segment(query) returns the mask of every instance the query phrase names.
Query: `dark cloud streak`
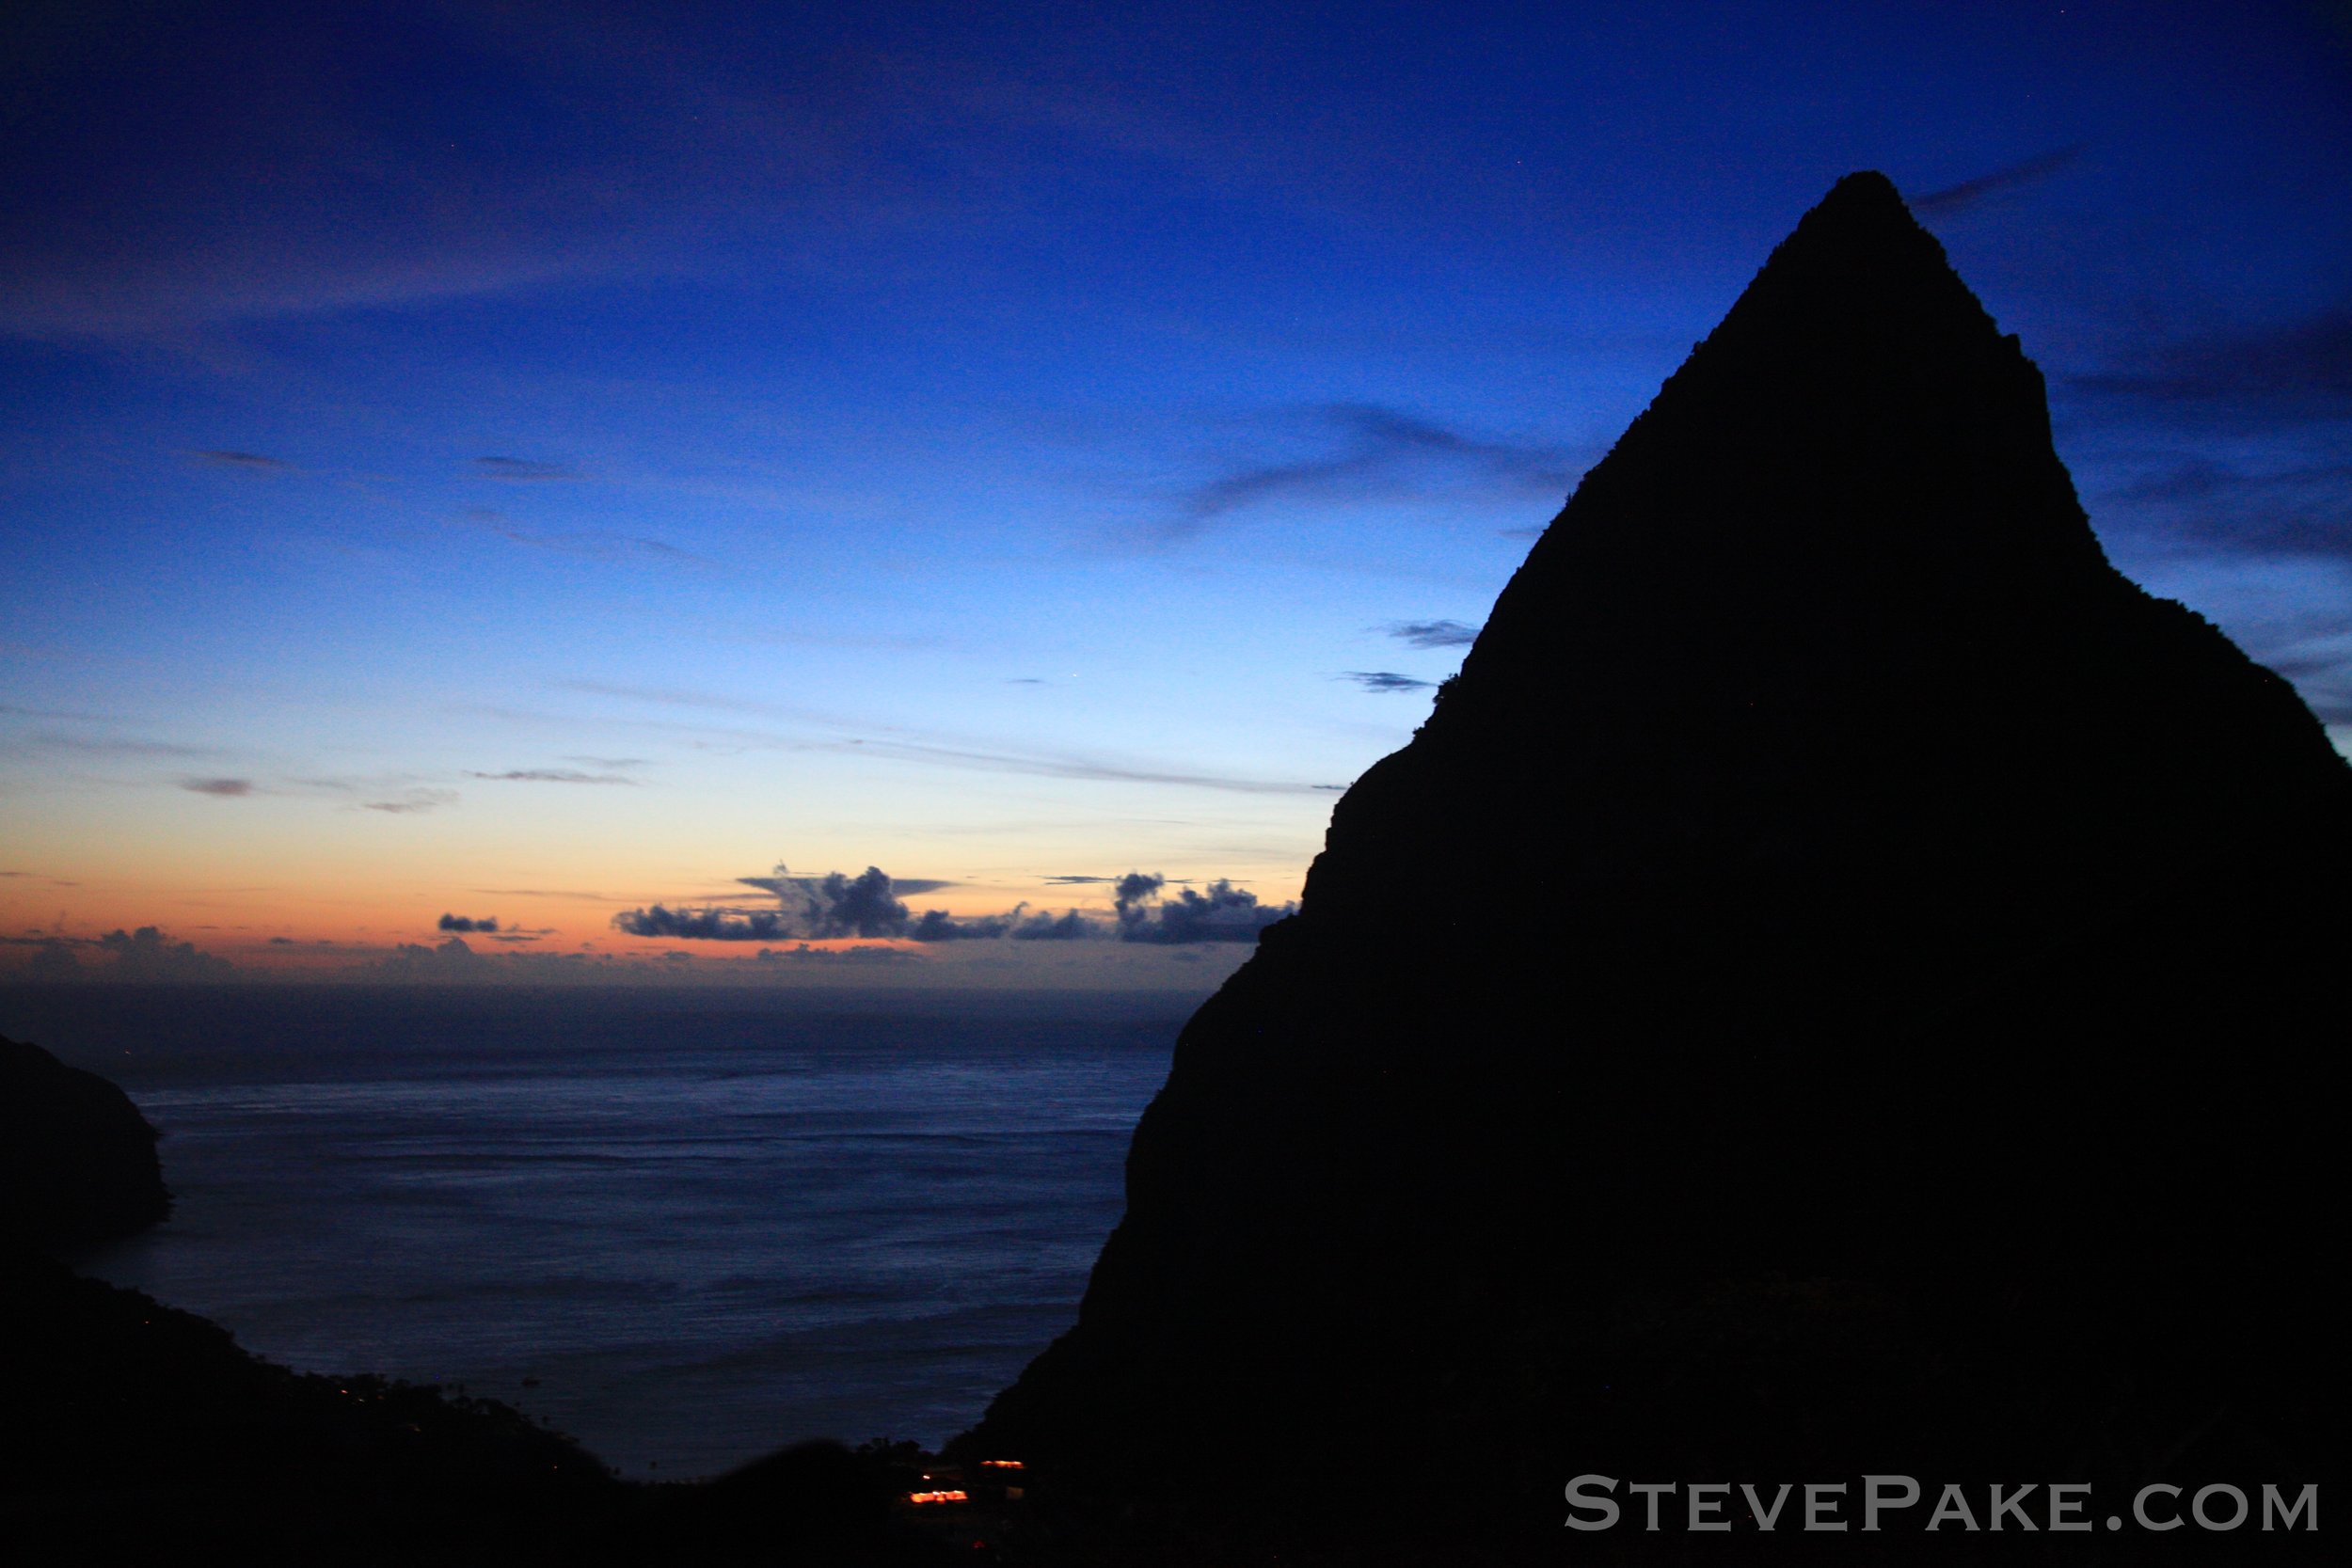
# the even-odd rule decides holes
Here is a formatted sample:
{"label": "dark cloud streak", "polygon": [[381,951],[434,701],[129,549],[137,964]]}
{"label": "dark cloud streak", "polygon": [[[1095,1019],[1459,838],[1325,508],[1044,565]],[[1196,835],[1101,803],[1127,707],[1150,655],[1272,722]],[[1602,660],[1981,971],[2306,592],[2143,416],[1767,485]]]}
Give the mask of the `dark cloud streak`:
{"label": "dark cloud streak", "polygon": [[1309,458],[1235,462],[1220,474],[1194,484],[1177,496],[1173,514],[1153,531],[1162,542],[1172,543],[1192,536],[1225,515],[1275,499],[1299,499],[1328,503],[1391,499],[1422,491],[1438,474],[1450,475],[1454,483],[1502,483],[1515,489],[1564,492],[1576,477],[1566,447],[1481,438],[1432,420],[1377,404],[1335,403],[1307,411],[1327,444],[1335,438],[1340,450]]}
{"label": "dark cloud streak", "polygon": [[[1121,783],[1160,784],[1250,794],[1290,794],[1311,787],[1300,784],[1200,773],[1071,753],[1025,752],[948,738],[903,738],[905,730],[886,730],[881,735],[803,736],[636,720],[632,722],[650,728],[687,728],[738,741],[789,750],[841,752],[940,766],[1038,776]],[[564,689],[664,705],[758,715],[846,731],[850,723],[842,718],[744,699],[585,680],[561,682]]]}
{"label": "dark cloud streak", "polygon": [[202,450],[191,454],[194,459],[211,466],[229,467],[258,475],[296,472],[294,466],[278,458],[247,451],[230,450]]}
{"label": "dark cloud streak", "polygon": [[576,471],[560,465],[508,456],[487,455],[474,458],[469,470],[473,477],[506,482],[535,482],[574,481],[583,477]]}
{"label": "dark cloud streak", "polygon": [[2240,555],[2307,555],[2352,562],[2352,464],[2324,463],[2252,473],[2226,463],[2201,459],[2184,463],[2108,493],[2172,534],[2204,546]]}
{"label": "dark cloud streak", "polygon": [[2352,419],[2352,308],[2339,306],[2287,323],[2202,334],[2149,348],[2137,365],[2068,378],[2069,388],[2168,418],[2218,423],[2267,434],[2278,423]]}
{"label": "dark cloud streak", "polygon": [[635,780],[613,774],[595,774],[577,769],[554,768],[532,768],[490,772],[468,770],[466,777],[490,782],[514,782],[618,785],[635,785]]}
{"label": "dark cloud streak", "polygon": [[1414,648],[1427,650],[1470,645],[1473,643],[1481,628],[1449,619],[1428,621],[1392,623],[1378,629]]}
{"label": "dark cloud streak", "polygon": [[1963,213],[1994,197],[2037,182],[2066,168],[2079,158],[2088,145],[2077,142],[1907,200],[1912,211],[1924,216],[1947,217]]}

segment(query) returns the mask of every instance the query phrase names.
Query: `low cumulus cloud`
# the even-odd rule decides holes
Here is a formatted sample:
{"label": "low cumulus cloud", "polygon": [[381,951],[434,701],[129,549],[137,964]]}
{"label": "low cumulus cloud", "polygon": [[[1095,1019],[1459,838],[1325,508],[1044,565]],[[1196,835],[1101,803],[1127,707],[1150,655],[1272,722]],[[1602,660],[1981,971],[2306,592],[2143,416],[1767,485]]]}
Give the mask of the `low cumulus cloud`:
{"label": "low cumulus cloud", "polygon": [[1094,923],[1087,920],[1078,911],[1073,909],[1057,915],[1042,911],[1015,920],[1009,932],[1012,939],[1022,941],[1072,941],[1088,939],[1095,934]]}
{"label": "low cumulus cloud", "polygon": [[[27,980],[50,982],[69,981],[87,978],[87,972],[74,952],[74,943],[59,937],[33,941],[34,950],[23,974]],[[13,943],[24,939],[7,939]]]}
{"label": "low cumulus cloud", "polygon": [[1471,645],[1482,628],[1449,619],[1394,622],[1378,629],[1415,649],[1429,650]]}
{"label": "low cumulus cloud", "polygon": [[1157,903],[1142,915],[1122,919],[1120,935],[1123,941],[1173,944],[1206,942],[1251,942],[1263,929],[1297,912],[1295,904],[1265,905],[1254,894],[1220,879],[1210,882],[1204,890],[1184,889],[1172,900]]}
{"label": "low cumulus cloud", "polygon": [[914,879],[901,884],[872,865],[860,875],[794,876],[780,865],[770,877],[738,879],[777,896],[775,909],[745,909],[716,905],[649,906],[617,912],[612,924],[625,934],[647,939],[756,942],[856,940],[930,942],[998,940],[1057,942],[1099,939],[1169,944],[1254,940],[1258,930],[1295,911],[1295,905],[1263,906],[1254,895],[1223,879],[1166,897],[1169,882],[1161,875],[1134,872],[1120,877],[1061,876],[1049,881],[1109,885],[1115,897],[1110,918],[1079,911],[1032,911],[1025,902],[1001,912],[964,917],[935,909],[914,912],[900,892],[952,884]]}
{"label": "low cumulus cloud", "polygon": [[803,943],[788,949],[760,948],[755,956],[755,962],[775,964],[804,964],[863,967],[921,961],[918,956],[901,949],[882,947],[818,948]]}
{"label": "low cumulus cloud", "polygon": [[469,917],[444,911],[439,917],[437,927],[443,932],[489,934],[498,932],[501,927],[496,916]]}
{"label": "low cumulus cloud", "polygon": [[1436,683],[1388,671],[1348,671],[1341,673],[1337,678],[1355,682],[1368,691],[1378,693],[1395,693],[1428,689]]}
{"label": "low cumulus cloud", "polygon": [[474,951],[461,937],[453,936],[434,947],[420,943],[401,943],[392,954],[373,966],[373,971],[389,978],[437,981],[470,981],[490,978],[496,970],[492,960]]}
{"label": "low cumulus cloud", "polygon": [[612,926],[626,934],[644,938],[733,942],[773,942],[799,935],[782,911],[743,911],[719,908],[668,907],[658,903],[649,907],[621,911],[612,916]]}
{"label": "low cumulus cloud", "polygon": [[[389,956],[353,969],[352,974],[378,979],[431,984],[467,984],[494,981],[565,982],[612,971],[610,963],[595,966],[587,954],[516,951],[488,954],[475,950],[462,936],[454,935],[437,944],[401,943]],[[501,932],[489,939],[502,942],[520,933]]]}
{"label": "low cumulus cloud", "polygon": [[172,942],[158,927],[145,926],[131,931],[117,929],[100,938],[93,945],[104,961],[100,972],[103,977],[136,981],[224,980],[236,973],[236,966],[226,959],[199,951],[191,942]]}

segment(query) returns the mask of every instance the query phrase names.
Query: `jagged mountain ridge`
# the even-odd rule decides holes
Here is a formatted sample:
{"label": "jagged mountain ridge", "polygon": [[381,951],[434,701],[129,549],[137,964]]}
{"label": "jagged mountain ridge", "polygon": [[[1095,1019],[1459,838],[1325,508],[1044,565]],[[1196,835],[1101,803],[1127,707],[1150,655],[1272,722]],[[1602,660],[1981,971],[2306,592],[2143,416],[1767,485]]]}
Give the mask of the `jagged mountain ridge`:
{"label": "jagged mountain ridge", "polygon": [[[1539,539],[1414,742],[1370,769],[1339,803],[1301,908],[1194,1019],[1129,1154],[1129,1211],[1099,1261],[1077,1324],[996,1402],[977,1440],[1079,1465],[1237,1443],[1278,1468],[1319,1449],[1447,1438],[1563,1453],[1599,1432],[1671,1453],[1675,1421],[1609,1413],[1606,1370],[1648,1363],[1623,1346],[1629,1303],[1815,1278],[1930,1304],[1968,1344],[2104,1334],[2112,1367],[2164,1343],[2203,1395],[2246,1382],[2242,1327],[2259,1296],[2278,1354],[2331,1287],[2333,1263],[2311,1257],[2334,972],[2352,927],[2352,774],[2292,689],[2187,610],[2149,596],[2107,564],[2053,447],[2042,383],[1879,175],[1858,174],[1809,214]],[[1683,1416],[1736,1404],[1728,1384],[1659,1400]],[[1861,1381],[1907,1377],[1898,1354]]]}

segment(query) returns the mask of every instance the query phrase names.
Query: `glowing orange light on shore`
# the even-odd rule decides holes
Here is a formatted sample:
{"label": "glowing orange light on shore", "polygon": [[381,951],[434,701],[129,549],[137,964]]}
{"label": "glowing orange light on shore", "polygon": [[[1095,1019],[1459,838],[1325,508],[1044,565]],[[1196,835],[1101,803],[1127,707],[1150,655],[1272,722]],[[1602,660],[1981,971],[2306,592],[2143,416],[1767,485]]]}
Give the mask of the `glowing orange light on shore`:
{"label": "glowing orange light on shore", "polygon": [[937,1504],[968,1501],[968,1494],[963,1489],[914,1492],[910,1495],[910,1502],[919,1505]]}
{"label": "glowing orange light on shore", "polygon": [[1001,1469],[1021,1470],[1026,1468],[1024,1461],[993,1459],[980,1461],[982,1467]]}

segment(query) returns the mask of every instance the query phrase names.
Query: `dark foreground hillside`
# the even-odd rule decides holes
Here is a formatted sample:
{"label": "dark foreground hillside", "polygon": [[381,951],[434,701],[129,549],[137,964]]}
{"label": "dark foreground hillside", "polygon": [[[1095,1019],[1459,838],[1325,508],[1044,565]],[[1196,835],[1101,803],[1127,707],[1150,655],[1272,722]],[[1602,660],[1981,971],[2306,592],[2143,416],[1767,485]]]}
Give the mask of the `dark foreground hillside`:
{"label": "dark foreground hillside", "polygon": [[151,1129],[118,1087],[27,1044],[0,1041],[0,1111],[10,1135],[0,1163],[0,1535],[15,1561],[214,1561],[250,1563],[926,1563],[946,1554],[936,1534],[909,1522],[903,1498],[919,1483],[915,1455],[817,1444],[785,1451],[714,1483],[625,1485],[581,1448],[504,1405],[373,1377],[302,1375],[247,1354],[218,1326],[140,1293],[73,1275],[56,1254],[152,1225],[168,1210]]}
{"label": "dark foreground hillside", "polygon": [[77,1277],[48,1259],[18,1255],[0,1271],[0,1387],[7,1391],[7,1420],[0,1423],[0,1533],[20,1561],[230,1561],[245,1563],[925,1563],[958,1557],[907,1517],[902,1500],[917,1483],[911,1455],[816,1444],[787,1451],[714,1483],[647,1486],[613,1481],[595,1457],[506,1406],[375,1378],[300,1375],[246,1354],[217,1326],[136,1292]]}

